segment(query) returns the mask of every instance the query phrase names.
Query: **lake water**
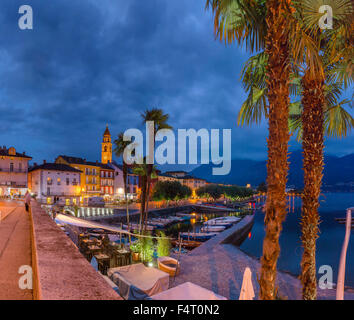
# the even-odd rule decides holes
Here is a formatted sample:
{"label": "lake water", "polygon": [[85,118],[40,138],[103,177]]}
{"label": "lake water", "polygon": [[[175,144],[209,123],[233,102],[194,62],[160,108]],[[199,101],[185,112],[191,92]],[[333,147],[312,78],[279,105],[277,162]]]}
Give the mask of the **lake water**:
{"label": "lake water", "polygon": [[[329,265],[333,268],[334,274],[333,282],[337,281],[338,266],[345,233],[345,225],[339,223],[334,219],[337,217],[345,217],[347,208],[354,206],[354,193],[324,193],[320,200],[321,205],[319,210],[321,222],[320,227],[320,236],[317,241],[316,260],[318,270],[321,265]],[[281,252],[278,262],[278,269],[286,271],[296,275],[300,274],[300,263],[302,254],[300,221],[301,211],[301,198],[296,198],[291,200],[291,208],[287,215],[286,220],[283,225],[283,229],[280,239]],[[262,255],[262,246],[264,235],[264,213],[259,210],[255,215],[255,222],[249,237],[241,244],[240,249],[249,254],[258,258]],[[345,286],[354,287],[354,229],[352,229],[350,241],[348,246],[346,268],[346,275]]]}

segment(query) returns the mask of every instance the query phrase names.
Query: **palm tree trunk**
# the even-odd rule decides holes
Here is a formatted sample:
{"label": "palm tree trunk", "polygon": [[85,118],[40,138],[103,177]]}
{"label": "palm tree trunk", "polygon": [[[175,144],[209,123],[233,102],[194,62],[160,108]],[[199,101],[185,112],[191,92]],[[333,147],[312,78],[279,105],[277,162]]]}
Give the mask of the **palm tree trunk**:
{"label": "palm tree trunk", "polygon": [[[124,192],[126,205],[126,209],[127,221],[128,231],[130,232],[130,228],[129,213],[129,207],[127,193],[128,176],[127,171],[127,167],[123,160],[123,172],[124,188]],[[128,238],[129,236],[129,243],[131,246],[131,236],[129,232]]]}
{"label": "palm tree trunk", "polygon": [[303,286],[302,293],[304,300],[315,300],[317,296],[316,263],[316,241],[318,237],[319,229],[319,216],[318,212],[319,202],[323,172],[324,126],[324,80],[318,71],[313,79],[308,71],[302,79],[303,93],[302,102],[303,106],[302,121],[303,135],[302,139],[303,151],[304,188],[302,200],[302,222],[301,220],[302,234],[301,238],[304,250],[301,263],[301,281]]}
{"label": "palm tree trunk", "polygon": [[150,194],[151,178],[147,177],[147,190],[146,201],[145,218],[145,222],[144,226],[145,232],[147,228],[148,214],[149,206]]}
{"label": "palm tree trunk", "polygon": [[141,205],[140,216],[140,220],[139,233],[143,232],[142,231],[142,225],[144,221],[145,217],[146,196],[146,176],[141,176]]}
{"label": "palm tree trunk", "polygon": [[269,128],[268,147],[267,180],[268,189],[267,194],[265,218],[265,237],[263,243],[263,255],[261,259],[261,266],[259,283],[260,285],[260,298],[263,300],[274,300],[276,297],[276,289],[275,285],[276,277],[276,267],[280,251],[279,238],[282,227],[282,223],[286,215],[286,195],[285,191],[287,181],[288,163],[287,159],[288,155],[289,127],[288,129],[289,105],[289,43],[286,17],[289,10],[290,0],[271,0],[267,2],[267,16],[266,20],[268,28],[266,40],[266,51],[269,58],[267,68],[267,78],[269,109]]}

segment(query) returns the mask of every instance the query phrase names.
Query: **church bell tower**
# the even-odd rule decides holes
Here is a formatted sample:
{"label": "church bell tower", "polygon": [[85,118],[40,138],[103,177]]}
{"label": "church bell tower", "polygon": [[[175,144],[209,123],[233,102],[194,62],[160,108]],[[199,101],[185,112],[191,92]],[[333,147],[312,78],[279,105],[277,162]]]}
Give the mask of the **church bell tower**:
{"label": "church bell tower", "polygon": [[112,162],[112,148],[111,135],[107,124],[103,137],[102,147],[101,158],[102,158],[101,161],[103,164],[107,164],[108,162]]}

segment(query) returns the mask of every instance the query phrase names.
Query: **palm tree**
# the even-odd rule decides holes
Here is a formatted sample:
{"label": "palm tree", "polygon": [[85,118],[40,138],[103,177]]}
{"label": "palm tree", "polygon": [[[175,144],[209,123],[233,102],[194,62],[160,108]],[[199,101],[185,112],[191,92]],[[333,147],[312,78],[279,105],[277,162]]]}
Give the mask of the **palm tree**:
{"label": "palm tree", "polygon": [[[141,115],[144,124],[149,121],[154,121],[153,134],[153,143],[152,148],[154,151],[155,145],[155,137],[158,130],[163,129],[169,129],[173,128],[167,123],[170,115],[164,113],[162,109],[153,108],[144,111]],[[147,224],[148,208],[150,199],[151,187],[151,182],[152,176],[154,172],[153,164],[147,164],[147,174],[146,189],[147,187],[146,194],[146,210],[145,208],[146,215],[145,219]]]}
{"label": "palm tree", "polygon": [[264,49],[268,57],[268,62],[266,68],[266,82],[268,90],[268,119],[269,125],[268,148],[267,177],[267,194],[265,220],[266,233],[263,243],[263,255],[261,259],[260,294],[260,299],[272,300],[276,298],[276,290],[275,285],[277,260],[280,252],[279,239],[282,228],[282,223],[286,215],[286,195],[285,191],[287,179],[288,167],[287,157],[288,153],[289,131],[288,127],[289,107],[289,76],[290,72],[289,49],[289,31],[287,19],[291,12],[291,0],[207,0],[206,6],[213,8],[215,29],[220,38],[230,43],[236,40],[240,43],[244,41],[251,51]]}
{"label": "palm tree", "polygon": [[[331,84],[332,73],[338,65],[345,65],[346,61],[342,59],[337,65],[333,63],[333,59],[330,59],[329,47],[341,36],[341,32],[335,32],[340,28],[345,30],[350,28],[350,23],[345,23],[352,18],[353,10],[351,1],[341,0],[341,7],[332,6],[334,17],[334,30],[326,32],[319,29],[318,22],[313,19],[314,7],[313,8],[314,0],[303,0],[300,4],[297,10],[302,17],[306,32],[313,38],[319,38],[315,42],[319,42],[318,53],[320,60],[319,68],[313,73],[309,65],[307,57],[312,55],[310,48],[305,48],[304,62],[307,66],[301,81],[302,87],[302,98],[301,102],[303,107],[301,118],[302,122],[302,134],[304,181],[304,188],[302,200],[302,219],[301,223],[302,231],[302,239],[304,250],[301,263],[301,281],[303,285],[303,299],[310,300],[316,299],[317,295],[316,262],[316,241],[318,237],[319,229],[319,216],[318,211],[323,173],[323,167],[325,111],[329,106],[325,98],[325,80]],[[328,96],[335,96],[335,92],[329,93]],[[330,121],[329,126],[333,128]]]}
{"label": "palm tree", "polygon": [[[322,69],[312,72],[307,59],[306,64],[307,66],[302,80],[296,70],[291,76],[291,93],[302,96],[302,100],[291,104],[292,114],[290,122],[290,126],[293,131],[298,131],[298,137],[303,136],[302,142],[304,153],[304,189],[302,211],[302,237],[304,252],[301,263],[302,269],[303,299],[315,299],[317,293],[315,252],[318,235],[319,214],[318,216],[319,197],[322,179],[323,161],[323,136],[324,132],[331,136],[344,136],[350,131],[354,124],[353,119],[343,107],[348,101],[336,102],[340,95],[343,84],[348,83],[348,79],[337,76],[339,70],[343,70],[343,61],[339,64],[329,63],[327,57],[320,57],[318,52],[319,62],[316,67]],[[267,62],[267,57],[264,52],[250,58],[242,71],[242,75],[244,87],[249,93],[248,97],[242,106],[238,119],[239,124],[254,122],[259,122],[263,116],[268,116],[266,107],[268,90],[265,84],[265,66]],[[317,41],[312,34],[307,36],[313,39],[312,43],[309,47],[304,41],[302,45],[311,56],[312,45]],[[322,37],[322,52],[329,51],[323,48],[324,42]],[[292,49],[296,49],[296,40]],[[309,8],[314,8],[313,4]]]}
{"label": "palm tree", "polygon": [[[148,197],[148,180],[149,174],[153,179],[156,175],[156,170],[154,166],[150,167],[150,165],[146,163],[146,158],[144,158],[141,164],[136,164],[133,170],[134,174],[140,176],[141,193],[140,202],[141,200],[140,222],[140,232],[145,231],[146,231],[147,225],[148,212],[146,210],[146,205],[145,207],[146,202],[149,198]],[[143,223],[144,224],[144,228],[142,228]]]}
{"label": "palm tree", "polygon": [[[128,182],[127,184],[128,174],[128,166],[125,162],[123,157],[125,148],[131,143],[128,141],[124,141],[124,133],[122,132],[118,134],[118,138],[114,141],[115,146],[114,151],[117,157],[122,157],[123,161],[123,169],[122,167],[123,174],[124,192],[124,196],[126,205],[126,209],[127,221],[128,230],[130,230],[129,211],[129,207],[127,195],[127,188]],[[129,233],[129,243],[131,243],[131,237]]]}

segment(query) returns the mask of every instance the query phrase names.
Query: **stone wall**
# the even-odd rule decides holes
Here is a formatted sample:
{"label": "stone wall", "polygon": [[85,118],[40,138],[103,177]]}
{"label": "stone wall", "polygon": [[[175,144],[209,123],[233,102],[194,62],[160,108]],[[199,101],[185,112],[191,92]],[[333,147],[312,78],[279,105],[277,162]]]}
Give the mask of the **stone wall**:
{"label": "stone wall", "polygon": [[32,201],[31,206],[31,216],[32,258],[34,277],[34,298],[40,300],[116,300],[121,299],[107,283],[98,272],[96,272],[85,258],[81,254],[78,249],[66,235],[40,206],[36,201]]}

